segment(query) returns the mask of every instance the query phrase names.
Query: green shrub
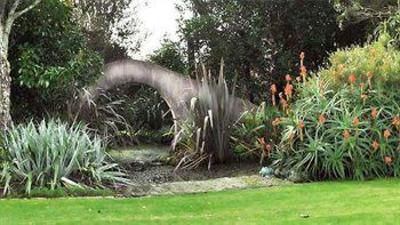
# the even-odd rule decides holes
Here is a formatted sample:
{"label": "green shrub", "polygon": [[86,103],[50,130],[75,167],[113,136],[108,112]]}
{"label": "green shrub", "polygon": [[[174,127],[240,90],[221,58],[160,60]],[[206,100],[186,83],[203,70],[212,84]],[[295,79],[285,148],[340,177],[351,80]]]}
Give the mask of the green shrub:
{"label": "green shrub", "polygon": [[330,66],[319,73],[321,77],[332,78],[332,84],[336,86],[341,87],[343,83],[348,83],[348,79],[351,74],[354,74],[358,84],[362,82],[367,83],[368,81],[368,76],[370,76],[371,81],[378,85],[397,85],[400,81],[400,52],[393,48],[386,46],[390,40],[390,37],[386,34],[382,34],[379,40],[363,47],[356,47],[349,49],[339,50],[330,56]]}
{"label": "green shrub", "polygon": [[293,173],[305,179],[313,180],[332,179],[363,179],[375,177],[396,176],[400,175],[400,149],[398,145],[400,136],[400,117],[399,92],[396,86],[400,72],[400,53],[394,49],[384,47],[381,42],[375,42],[370,45],[337,52],[331,56],[331,67],[322,71],[316,76],[304,82],[296,83],[296,101],[291,105],[287,115],[281,119],[282,136],[281,141],[273,155],[275,172],[280,175],[287,176]]}
{"label": "green shrub", "polygon": [[48,122],[42,121],[40,124],[30,123],[13,127],[4,138],[5,155],[4,168],[0,175],[0,184],[2,184],[5,192],[9,192],[14,186],[17,190],[22,184],[25,186],[25,193],[30,194],[33,187],[46,187],[52,190],[58,187],[65,186],[100,186],[107,184],[122,182],[126,182],[124,174],[119,171],[116,164],[108,163],[104,145],[101,140],[96,137],[91,137],[85,127],[78,125],[69,126],[59,121],[52,120]]}
{"label": "green shrub", "polygon": [[398,11],[392,15],[384,22],[378,27],[379,33],[384,34],[387,36],[388,44],[391,46],[397,48],[395,49],[400,49],[400,11]]}
{"label": "green shrub", "polygon": [[50,114],[54,116],[65,117],[70,103],[76,101],[75,97],[81,88],[87,86],[96,80],[102,72],[103,60],[99,54],[89,48],[86,37],[78,23],[73,6],[65,1],[47,0],[40,3],[36,7],[20,17],[16,26],[13,27],[10,39],[14,47],[10,48],[9,57],[10,63],[13,67],[11,72],[13,91],[11,98],[13,103],[12,114],[14,121],[26,121],[32,119],[41,120]]}

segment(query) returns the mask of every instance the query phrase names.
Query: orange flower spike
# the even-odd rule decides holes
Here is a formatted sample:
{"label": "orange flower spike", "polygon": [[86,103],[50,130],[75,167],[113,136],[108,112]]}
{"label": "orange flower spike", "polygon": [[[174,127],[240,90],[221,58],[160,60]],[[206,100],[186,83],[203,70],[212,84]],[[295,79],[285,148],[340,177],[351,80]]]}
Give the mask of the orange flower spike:
{"label": "orange flower spike", "polygon": [[373,150],[376,151],[379,149],[380,145],[376,140],[374,140],[371,146],[372,146]]}
{"label": "orange flower spike", "polygon": [[277,92],[277,86],[274,84],[272,84],[270,89],[272,94],[275,95]]}
{"label": "orange flower spike", "polygon": [[384,137],[387,141],[389,139],[392,134],[391,134],[390,130],[386,129],[383,134]]}
{"label": "orange flower spike", "polygon": [[287,100],[283,97],[283,93],[281,92],[279,93],[280,103],[282,107],[282,110],[286,112],[287,115],[289,112],[289,105]]}
{"label": "orange flower spike", "polygon": [[351,85],[353,85],[356,81],[356,75],[353,73],[349,75],[348,80]]}
{"label": "orange flower spike", "polygon": [[307,72],[307,68],[305,66],[301,66],[300,71],[300,75],[301,73],[302,77],[306,76]]}
{"label": "orange flower spike", "polygon": [[353,123],[353,126],[357,127],[359,125],[360,121],[358,117],[355,117],[353,120],[352,125]]}
{"label": "orange flower spike", "polygon": [[292,81],[292,77],[288,74],[285,76],[285,80],[288,82]]}
{"label": "orange flower spike", "polygon": [[305,58],[305,53],[303,52],[301,52],[300,57],[301,60],[304,60]]}
{"label": "orange flower spike", "polygon": [[289,98],[291,98],[293,93],[293,87],[292,85],[288,83],[285,87],[284,91],[286,96]]}
{"label": "orange flower spike", "polygon": [[304,64],[305,54],[304,52],[301,52],[300,57],[300,67],[303,67]]}
{"label": "orange flower spike", "polygon": [[277,92],[277,88],[275,84],[272,84],[270,89],[271,91],[272,105],[275,106],[276,104],[276,100],[275,96]]}
{"label": "orange flower spike", "polygon": [[373,107],[371,111],[371,117],[374,119],[376,119],[378,115],[378,111],[376,107]]}
{"label": "orange flower spike", "polygon": [[345,140],[348,140],[349,139],[351,135],[349,131],[347,130],[346,129],[343,133],[343,136]]}
{"label": "orange flower spike", "polygon": [[322,126],[326,121],[326,118],[324,114],[321,114],[319,117],[319,122]]}
{"label": "orange flower spike", "polygon": [[300,74],[302,78],[304,83],[306,82],[307,70],[305,66],[303,66],[305,65],[301,66],[300,70]]}
{"label": "orange flower spike", "polygon": [[400,126],[400,117],[399,116],[395,116],[392,121],[392,125],[396,127],[397,128],[399,128]]}
{"label": "orange flower spike", "polygon": [[392,165],[393,159],[393,158],[389,156],[385,156],[384,159],[385,164],[389,166]]}
{"label": "orange flower spike", "polygon": [[265,141],[264,136],[263,138],[259,138],[257,139],[260,144],[262,145],[263,149],[265,155],[269,156],[269,155],[272,150],[272,145],[268,143],[268,145]]}

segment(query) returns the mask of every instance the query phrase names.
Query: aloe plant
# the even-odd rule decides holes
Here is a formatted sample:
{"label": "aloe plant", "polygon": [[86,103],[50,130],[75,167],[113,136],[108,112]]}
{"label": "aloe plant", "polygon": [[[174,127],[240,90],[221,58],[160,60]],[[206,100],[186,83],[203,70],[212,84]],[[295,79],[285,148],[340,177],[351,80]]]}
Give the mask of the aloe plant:
{"label": "aloe plant", "polygon": [[306,178],[313,180],[330,179],[343,179],[347,178],[358,179],[363,179],[371,177],[383,177],[389,175],[399,176],[400,164],[398,148],[400,121],[400,108],[398,103],[397,90],[393,89],[389,92],[385,89],[380,88],[372,82],[372,86],[366,83],[358,86],[354,83],[344,84],[340,89],[332,86],[329,78],[317,76],[300,85],[298,91],[297,101],[291,105],[291,110],[287,116],[281,118],[282,138],[277,150],[273,156],[275,160],[273,167],[282,171],[296,171]]}

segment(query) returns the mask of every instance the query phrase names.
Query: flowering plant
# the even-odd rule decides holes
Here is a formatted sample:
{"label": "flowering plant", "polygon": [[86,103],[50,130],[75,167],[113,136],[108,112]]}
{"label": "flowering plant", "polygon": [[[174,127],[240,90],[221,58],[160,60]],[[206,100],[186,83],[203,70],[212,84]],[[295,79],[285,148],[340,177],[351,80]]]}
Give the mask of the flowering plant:
{"label": "flowering plant", "polygon": [[[398,176],[400,172],[400,112],[399,100],[400,93],[396,87],[400,70],[400,53],[392,49],[383,50],[383,44],[377,42],[370,45],[337,52],[330,57],[331,66],[308,78],[304,67],[300,71],[300,78],[295,81],[286,81],[294,87],[289,96],[286,92],[281,94],[280,106],[286,115],[279,119],[279,127],[281,131],[281,139],[272,155],[274,161],[272,165],[278,175],[286,176],[292,172],[296,172],[305,179],[314,180],[347,178],[362,179],[373,177],[381,177],[390,175]],[[303,53],[300,61],[304,60]]]}

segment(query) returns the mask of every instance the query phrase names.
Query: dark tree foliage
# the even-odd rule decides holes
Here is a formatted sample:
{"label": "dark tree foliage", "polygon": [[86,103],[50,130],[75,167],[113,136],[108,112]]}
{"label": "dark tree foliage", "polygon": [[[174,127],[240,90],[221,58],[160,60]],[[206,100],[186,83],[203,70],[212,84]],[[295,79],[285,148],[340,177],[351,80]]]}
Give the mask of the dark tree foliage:
{"label": "dark tree foliage", "polygon": [[0,132],[7,131],[11,124],[12,124],[12,120],[10,110],[11,103],[10,99],[11,93],[11,69],[9,60],[8,55],[9,52],[10,34],[15,23],[20,17],[32,9],[39,4],[41,0],[24,1],[16,0],[11,1],[5,0],[1,0],[0,3]]}
{"label": "dark tree foliage", "polygon": [[11,39],[9,56],[12,67],[12,113],[16,120],[32,117],[42,117],[50,113],[61,112],[66,111],[67,102],[72,101],[73,93],[95,79],[101,74],[102,60],[98,54],[88,49],[86,39],[79,26],[73,19],[72,8],[61,1],[57,0],[45,0],[34,9],[21,17],[15,26],[11,35]]}
{"label": "dark tree foliage", "polygon": [[365,31],[361,33],[367,34],[368,40],[374,40],[383,32],[389,34],[395,43],[391,43],[395,46],[399,44],[399,34],[398,30],[400,6],[400,0],[335,0],[333,2],[335,8],[339,14],[338,17],[338,21],[340,28],[350,31],[358,32],[360,27]]}
{"label": "dark tree foliage", "polygon": [[140,29],[141,24],[136,15],[136,0],[95,0],[74,0],[74,13],[87,38],[89,47],[101,54],[106,62],[110,62],[118,59],[127,58],[128,52],[133,52],[138,51],[141,45],[142,37],[138,34],[142,33]]}
{"label": "dark tree foliage", "polygon": [[330,0],[245,0],[241,1],[233,0],[187,0],[185,5],[193,14],[193,18],[186,20],[182,20],[181,31],[188,44],[188,61],[192,69],[196,63],[203,62],[210,68],[216,70],[221,59],[225,59],[228,79],[238,74],[239,92],[256,102],[261,102],[267,92],[266,88],[269,83],[281,80],[281,77],[288,73],[297,76],[298,72],[298,57],[301,52],[306,52],[306,65],[309,70],[316,69],[323,64],[329,52],[333,51],[338,47],[344,46],[362,40],[363,29],[354,36],[350,38],[343,34],[348,31],[339,31],[336,21],[338,15]]}
{"label": "dark tree foliage", "polygon": [[182,54],[182,50],[179,46],[178,43],[168,40],[164,40],[161,47],[158,49],[149,57],[150,61],[154,63],[165,67],[173,71],[184,74],[187,73],[186,63],[185,62],[184,55]]}
{"label": "dark tree foliage", "polygon": [[400,0],[334,0],[333,2],[335,9],[341,14],[337,17],[341,27],[351,24],[369,23],[374,27],[383,21],[387,19],[394,13],[400,9]]}

